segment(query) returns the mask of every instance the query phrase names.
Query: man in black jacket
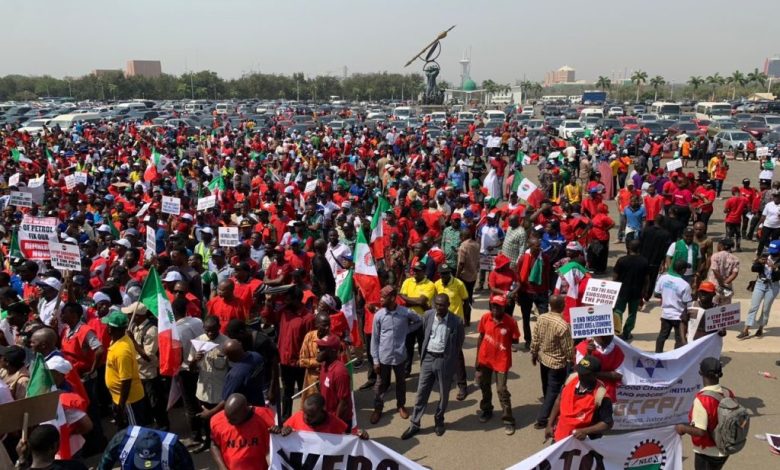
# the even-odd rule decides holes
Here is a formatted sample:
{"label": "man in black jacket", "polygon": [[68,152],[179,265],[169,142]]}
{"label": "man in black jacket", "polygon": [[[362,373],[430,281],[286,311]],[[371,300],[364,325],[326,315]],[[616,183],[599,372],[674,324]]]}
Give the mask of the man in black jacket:
{"label": "man in black jacket", "polygon": [[665,217],[659,213],[655,218],[653,225],[649,226],[641,233],[640,237],[641,247],[639,253],[648,261],[647,276],[647,287],[644,292],[644,300],[647,301],[652,297],[655,284],[660,268],[664,261],[667,249],[673,240],[669,231],[665,227]]}

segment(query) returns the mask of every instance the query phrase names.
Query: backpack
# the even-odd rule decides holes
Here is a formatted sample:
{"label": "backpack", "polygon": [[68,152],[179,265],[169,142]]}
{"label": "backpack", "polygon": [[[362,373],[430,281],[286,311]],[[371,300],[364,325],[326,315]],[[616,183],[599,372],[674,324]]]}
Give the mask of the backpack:
{"label": "backpack", "polygon": [[717,410],[718,422],[714,430],[712,431],[711,436],[720,452],[729,455],[734,454],[742,450],[745,445],[749,431],[750,417],[746,409],[739,404],[735,399],[729,396],[715,392],[705,390],[702,394],[718,401],[718,408]]}

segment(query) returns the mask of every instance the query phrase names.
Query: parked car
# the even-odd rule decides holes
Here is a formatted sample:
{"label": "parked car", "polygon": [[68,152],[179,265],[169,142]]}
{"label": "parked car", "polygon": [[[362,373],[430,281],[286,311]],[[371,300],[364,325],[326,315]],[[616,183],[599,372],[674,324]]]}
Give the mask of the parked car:
{"label": "parked car", "polygon": [[772,129],[767,126],[765,121],[761,120],[751,120],[743,123],[741,127],[743,131],[747,132],[755,138],[760,139],[765,134],[771,132]]}
{"label": "parked car", "polygon": [[715,135],[715,139],[720,139],[724,150],[728,150],[731,151],[744,149],[749,141],[752,137],[749,133],[742,131],[737,130],[733,131],[723,131],[719,132]]}
{"label": "parked car", "polygon": [[610,107],[607,113],[608,118],[609,117],[613,117],[624,116],[624,111],[622,107],[616,106],[612,106],[614,107]]}
{"label": "parked car", "polygon": [[577,135],[584,133],[585,129],[580,121],[575,119],[567,119],[559,126],[558,131],[559,136],[565,139],[569,139],[573,138]]}
{"label": "parked car", "polygon": [[624,129],[639,129],[639,124],[637,118],[632,116],[624,116],[618,118],[621,124]]}

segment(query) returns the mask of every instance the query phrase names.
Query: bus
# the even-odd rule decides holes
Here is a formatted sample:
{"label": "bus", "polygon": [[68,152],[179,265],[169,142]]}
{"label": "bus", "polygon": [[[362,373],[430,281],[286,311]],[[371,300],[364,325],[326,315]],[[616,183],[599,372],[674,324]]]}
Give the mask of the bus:
{"label": "bus", "polygon": [[546,104],[561,103],[566,103],[568,98],[566,95],[545,95],[547,96],[542,96],[541,101]]}
{"label": "bus", "polygon": [[680,104],[676,103],[668,102],[655,102],[650,106],[649,113],[658,115],[661,119],[670,119],[673,115],[675,119],[679,116],[681,112],[681,108]]}
{"label": "bus", "polygon": [[727,102],[700,102],[696,104],[695,111],[697,119],[718,120],[727,120],[731,118],[731,105]]}

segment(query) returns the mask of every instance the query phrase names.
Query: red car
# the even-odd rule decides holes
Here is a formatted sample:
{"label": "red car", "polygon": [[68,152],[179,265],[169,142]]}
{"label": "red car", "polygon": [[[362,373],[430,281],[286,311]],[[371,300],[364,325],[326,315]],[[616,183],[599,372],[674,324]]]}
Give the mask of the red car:
{"label": "red car", "polygon": [[630,116],[621,116],[617,118],[620,122],[624,130],[625,129],[639,129],[640,127],[636,117]]}
{"label": "red car", "polygon": [[711,121],[706,119],[694,119],[692,123],[696,124],[700,131],[704,132],[704,133],[708,132]]}

